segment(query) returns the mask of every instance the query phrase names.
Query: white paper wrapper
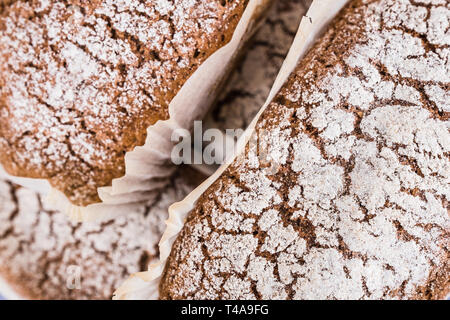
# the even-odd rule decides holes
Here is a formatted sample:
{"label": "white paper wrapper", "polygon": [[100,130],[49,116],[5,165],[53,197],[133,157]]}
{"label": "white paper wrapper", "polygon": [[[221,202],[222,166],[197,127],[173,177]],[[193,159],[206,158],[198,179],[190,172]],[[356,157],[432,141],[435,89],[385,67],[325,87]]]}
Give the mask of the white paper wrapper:
{"label": "white paper wrapper", "polygon": [[8,179],[13,182],[32,189],[42,194],[47,195],[46,200],[49,205],[67,213],[72,220],[79,221],[89,221],[113,218],[127,212],[129,207],[137,205],[146,200],[165,184],[160,181],[171,176],[175,168],[169,164],[173,145],[171,141],[172,132],[177,129],[190,129],[195,119],[201,119],[215,99],[218,91],[231,69],[241,50],[252,34],[257,29],[257,25],[273,0],[250,0],[236,28],[231,41],[208,58],[187,81],[169,105],[169,120],[159,121],[147,129],[147,136],[145,144],[136,148],[125,155],[125,176],[113,180],[111,186],[99,188],[98,193],[102,202],[84,207],[74,206],[63,193],[51,187],[47,180],[39,179],[24,179],[10,176],[0,167],[0,176]]}
{"label": "white paper wrapper", "polygon": [[36,192],[43,194],[49,193],[51,189],[51,187],[48,181],[47,180],[37,179],[24,178],[12,176],[7,173],[0,164],[0,179],[7,180],[8,180],[18,185],[21,185]]}
{"label": "white paper wrapper", "polygon": [[259,118],[269,104],[281,88],[300,60],[322,32],[323,30],[349,0],[314,0],[308,12],[301,22],[292,46],[280,71],[276,79],[266,102],[238,142],[236,150],[232,156],[209,178],[182,201],[174,204],[169,209],[169,218],[166,222],[167,226],[159,245],[160,249],[160,261],[150,266],[148,271],[139,273],[133,275],[116,291],[115,299],[158,299],[159,295],[159,284],[167,260],[171,252],[172,246],[179,233],[183,228],[186,217],[193,208],[200,197],[220,176],[233,161],[242,151],[252,134]]}

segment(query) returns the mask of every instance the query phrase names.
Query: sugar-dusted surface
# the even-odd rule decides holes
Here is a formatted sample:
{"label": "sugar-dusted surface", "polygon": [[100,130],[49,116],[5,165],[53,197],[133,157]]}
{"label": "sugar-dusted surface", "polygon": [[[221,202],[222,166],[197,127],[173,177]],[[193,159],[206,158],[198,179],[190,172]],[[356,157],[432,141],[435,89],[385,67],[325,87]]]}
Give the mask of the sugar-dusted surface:
{"label": "sugar-dusted surface", "polygon": [[222,1],[218,0],[99,1],[83,1],[71,0],[61,1],[36,0],[32,1],[7,1],[0,8],[0,143],[0,161],[11,174],[22,176],[47,179],[76,205],[86,205],[98,201],[97,188],[110,185],[112,180],[124,175],[124,153],[145,142],[147,127],[159,120],[168,118],[168,105],[187,79],[206,58],[230,40],[247,2],[243,0]]}
{"label": "sugar-dusted surface", "polygon": [[450,13],[448,1],[366,0],[352,2],[300,64],[258,122],[256,130],[262,149],[247,145],[243,162],[234,162],[200,199],[174,244],[160,288],[161,298],[337,299],[444,298],[449,292],[449,249],[450,145],[448,96],[449,88],[449,27]]}
{"label": "sugar-dusted surface", "polygon": [[[138,210],[116,220],[102,223],[86,224],[71,223],[64,214],[42,207],[40,199],[35,193],[4,181],[0,181],[0,276],[5,279],[25,297],[33,299],[110,299],[114,291],[131,273],[146,270],[148,262],[153,262],[159,254],[157,245],[164,229],[164,221],[168,215],[168,207],[174,202],[180,200],[195,187],[192,177],[178,175],[160,195]],[[69,288],[74,285],[77,273],[81,276],[80,287]]]}

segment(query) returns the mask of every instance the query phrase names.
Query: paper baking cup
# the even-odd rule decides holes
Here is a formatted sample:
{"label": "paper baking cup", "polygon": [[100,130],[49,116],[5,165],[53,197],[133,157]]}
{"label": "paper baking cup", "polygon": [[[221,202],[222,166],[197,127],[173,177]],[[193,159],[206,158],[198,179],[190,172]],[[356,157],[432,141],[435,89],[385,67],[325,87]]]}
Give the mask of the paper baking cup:
{"label": "paper baking cup", "polygon": [[264,111],[281,88],[300,60],[315,41],[321,34],[323,30],[344,6],[349,0],[314,0],[306,15],[302,20],[292,46],[274,83],[266,102],[242,136],[238,142],[236,150],[216,172],[182,201],[174,204],[169,209],[169,218],[166,222],[167,227],[159,245],[160,249],[160,261],[150,266],[148,271],[134,274],[115,292],[115,299],[158,299],[159,295],[159,285],[166,262],[171,252],[172,246],[179,233],[182,229],[186,218],[190,211],[194,208],[197,201],[200,197],[221,175],[242,151],[253,133],[257,122]]}
{"label": "paper baking cup", "polygon": [[13,177],[0,168],[0,176],[16,183],[32,189],[46,196],[44,199],[50,206],[55,207],[66,213],[75,221],[87,221],[109,219],[124,213],[129,206],[139,205],[166,184],[160,182],[170,177],[174,170],[170,158],[173,145],[171,141],[172,131],[179,129],[185,129],[190,130],[194,120],[202,118],[216,98],[218,92],[237,59],[241,50],[254,32],[273,0],[250,0],[235,30],[230,42],[210,56],[194,73],[187,81],[169,105],[169,120],[159,121],[147,129],[147,137],[144,145],[136,147],[133,151],[127,152],[125,156],[125,175],[112,181],[112,186],[97,188],[101,203],[81,207],[73,205],[63,193],[51,187],[48,181],[44,179],[33,179]]}

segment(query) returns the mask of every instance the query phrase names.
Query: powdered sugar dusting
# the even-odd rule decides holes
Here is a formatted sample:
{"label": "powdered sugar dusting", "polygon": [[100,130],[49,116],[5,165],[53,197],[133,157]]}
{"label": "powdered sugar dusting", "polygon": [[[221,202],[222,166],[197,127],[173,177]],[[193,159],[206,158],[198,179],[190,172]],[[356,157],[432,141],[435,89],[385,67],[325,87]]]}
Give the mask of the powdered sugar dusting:
{"label": "powdered sugar dusting", "polygon": [[[246,147],[244,160],[234,162],[199,200],[174,245],[160,289],[162,298],[328,299],[444,298],[448,293],[450,220],[448,203],[450,188],[450,138],[447,99],[449,84],[448,46],[445,38],[433,35],[449,33],[446,24],[450,19],[449,1],[368,0],[354,1],[300,64],[287,83],[259,120],[255,131],[266,143],[264,155],[252,143]],[[279,160],[277,170],[267,170],[267,159]],[[441,13],[438,20],[432,13],[437,10]],[[244,220],[245,229],[239,227]]]}
{"label": "powdered sugar dusting", "polygon": [[[161,195],[155,194],[152,200],[126,215],[115,220],[101,223],[83,224],[71,223],[64,214],[42,206],[39,196],[33,192],[0,180],[0,276],[7,279],[16,287],[20,288],[24,296],[34,299],[110,299],[114,291],[126,277],[133,273],[146,270],[148,263],[154,262],[158,255],[158,243],[164,230],[164,221],[168,216],[168,208],[173,202],[181,200],[194,187],[183,177],[177,176]],[[75,285],[72,266],[79,267],[80,287],[70,289],[67,285]]]}

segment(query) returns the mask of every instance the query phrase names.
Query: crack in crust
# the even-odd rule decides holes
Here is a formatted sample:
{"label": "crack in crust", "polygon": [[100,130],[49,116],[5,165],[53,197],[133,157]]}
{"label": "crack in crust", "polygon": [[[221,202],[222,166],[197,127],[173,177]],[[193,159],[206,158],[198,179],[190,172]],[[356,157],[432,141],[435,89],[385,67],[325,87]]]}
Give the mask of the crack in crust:
{"label": "crack in crust", "polygon": [[[244,157],[239,157],[200,198],[173,246],[160,286],[160,295],[162,299],[418,299],[440,299],[448,295],[450,222],[449,217],[450,178],[449,85],[449,39],[450,3],[444,0],[422,1],[394,0],[353,0],[337,17],[330,28],[297,67],[283,88],[258,121],[255,132],[260,144],[247,144]],[[266,164],[272,162],[279,164],[276,171],[268,170]]]}
{"label": "crack in crust", "polygon": [[48,179],[54,187],[64,192],[75,205],[85,206],[99,201],[96,188],[111,185],[112,180],[124,175],[124,154],[145,142],[147,128],[158,121],[168,119],[168,105],[185,82],[204,60],[230,40],[236,26],[247,4],[246,0],[208,0],[114,1],[110,0],[96,1],[2,1],[0,8],[0,52],[3,62],[0,67],[0,161],[10,174],[34,178]]}

